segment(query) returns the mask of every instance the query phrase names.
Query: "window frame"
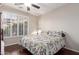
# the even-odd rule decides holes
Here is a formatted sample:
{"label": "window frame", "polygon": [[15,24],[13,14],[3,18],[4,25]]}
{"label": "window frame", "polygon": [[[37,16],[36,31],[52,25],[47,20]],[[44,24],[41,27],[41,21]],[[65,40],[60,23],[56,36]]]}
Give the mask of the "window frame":
{"label": "window frame", "polygon": [[[21,15],[17,15],[17,35],[12,35],[12,25],[9,27],[11,27],[10,30],[10,36],[4,36],[4,38],[8,38],[17,37],[21,37],[26,36],[25,33],[25,27],[24,29],[25,23],[23,22],[27,22],[27,36],[29,32],[29,17]],[[19,24],[20,18],[21,16],[24,21],[22,22],[23,26],[23,35],[19,35]],[[5,19],[4,15],[3,17],[2,15],[2,19]],[[11,22],[13,21],[11,20],[10,20]]]}

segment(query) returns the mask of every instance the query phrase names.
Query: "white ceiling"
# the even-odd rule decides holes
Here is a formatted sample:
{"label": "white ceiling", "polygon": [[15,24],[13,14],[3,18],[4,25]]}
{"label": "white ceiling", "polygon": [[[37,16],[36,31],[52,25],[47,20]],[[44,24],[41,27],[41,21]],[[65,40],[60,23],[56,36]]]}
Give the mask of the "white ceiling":
{"label": "white ceiling", "polygon": [[[23,3],[23,5],[19,5],[17,6],[11,3],[7,3],[3,5],[7,5],[14,8],[22,11],[27,12],[31,14],[36,16],[45,14],[45,13],[55,10],[55,9],[60,7],[66,5],[66,3],[36,3],[38,4],[35,4],[40,6],[40,9],[37,9],[31,6],[30,7],[30,11],[27,11],[27,5],[26,7]],[[20,7],[21,7],[21,8],[20,9]]]}

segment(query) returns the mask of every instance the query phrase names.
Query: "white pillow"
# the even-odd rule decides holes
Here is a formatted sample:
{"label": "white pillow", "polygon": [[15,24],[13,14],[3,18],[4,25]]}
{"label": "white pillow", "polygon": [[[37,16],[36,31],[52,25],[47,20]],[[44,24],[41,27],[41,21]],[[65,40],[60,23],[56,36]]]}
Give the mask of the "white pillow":
{"label": "white pillow", "polygon": [[34,35],[37,35],[37,31],[35,31],[30,34]]}
{"label": "white pillow", "polygon": [[34,31],[33,30],[32,35],[39,35],[43,32],[40,30],[36,31]]}

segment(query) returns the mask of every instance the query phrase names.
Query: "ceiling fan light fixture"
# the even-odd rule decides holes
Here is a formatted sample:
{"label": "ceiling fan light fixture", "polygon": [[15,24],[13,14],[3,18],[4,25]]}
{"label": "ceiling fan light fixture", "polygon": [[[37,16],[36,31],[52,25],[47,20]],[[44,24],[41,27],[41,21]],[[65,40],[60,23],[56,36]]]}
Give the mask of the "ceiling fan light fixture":
{"label": "ceiling fan light fixture", "polygon": [[31,7],[31,3],[24,3],[25,6]]}

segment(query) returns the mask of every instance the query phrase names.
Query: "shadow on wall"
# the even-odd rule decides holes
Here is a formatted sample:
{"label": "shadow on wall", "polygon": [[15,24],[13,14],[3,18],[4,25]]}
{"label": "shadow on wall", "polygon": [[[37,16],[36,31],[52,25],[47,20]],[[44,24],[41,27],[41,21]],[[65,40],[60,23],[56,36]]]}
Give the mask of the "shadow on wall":
{"label": "shadow on wall", "polygon": [[65,32],[66,38],[66,47],[70,47],[69,41],[70,42],[72,38],[71,37],[67,32]]}
{"label": "shadow on wall", "polygon": [[[67,48],[74,49],[74,48],[75,47],[79,46],[79,44],[77,44],[71,36],[71,35],[68,34],[70,33],[65,32],[66,38],[66,46]],[[78,47],[77,49],[76,47],[75,50],[78,50],[79,51]]]}

